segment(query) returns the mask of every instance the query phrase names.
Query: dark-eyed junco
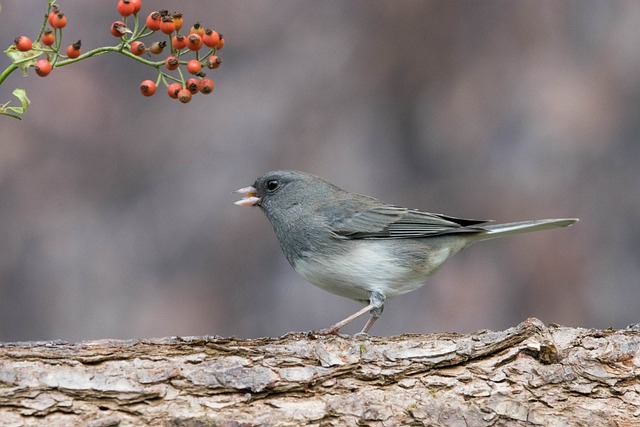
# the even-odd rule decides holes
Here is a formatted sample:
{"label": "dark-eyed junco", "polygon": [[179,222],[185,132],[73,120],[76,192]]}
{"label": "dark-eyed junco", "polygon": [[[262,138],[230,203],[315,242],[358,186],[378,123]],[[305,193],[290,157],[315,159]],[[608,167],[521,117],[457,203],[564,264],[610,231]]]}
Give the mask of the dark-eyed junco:
{"label": "dark-eyed junco", "polygon": [[569,226],[579,220],[573,218],[535,220],[501,224],[487,224],[488,221],[464,219],[414,210],[388,204],[371,197],[345,191],[316,176],[302,172],[281,170],[270,172],[257,179],[253,185],[239,190],[245,197],[234,204],[242,206],[259,206],[272,224],[283,252],[295,271],[311,283],[329,292],[368,304],[364,309],[317,333],[337,333],[340,328],[367,312],[371,314],[361,333],[367,333],[382,312],[386,299],[412,291],[422,286],[427,278],[437,270],[446,259],[474,242],[514,234]]}

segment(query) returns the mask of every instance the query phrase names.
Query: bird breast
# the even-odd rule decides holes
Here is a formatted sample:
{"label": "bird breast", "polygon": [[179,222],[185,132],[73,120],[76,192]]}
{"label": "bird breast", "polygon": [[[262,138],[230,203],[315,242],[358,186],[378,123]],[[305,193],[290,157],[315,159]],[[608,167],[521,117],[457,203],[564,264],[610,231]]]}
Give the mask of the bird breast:
{"label": "bird breast", "polygon": [[309,282],[331,293],[356,300],[368,300],[370,292],[374,291],[390,297],[410,292],[422,286],[426,280],[452,253],[446,246],[434,245],[426,249],[425,242],[413,242],[407,238],[400,240],[352,240],[343,241],[349,248],[332,255],[319,256],[311,253],[292,262],[294,269]]}

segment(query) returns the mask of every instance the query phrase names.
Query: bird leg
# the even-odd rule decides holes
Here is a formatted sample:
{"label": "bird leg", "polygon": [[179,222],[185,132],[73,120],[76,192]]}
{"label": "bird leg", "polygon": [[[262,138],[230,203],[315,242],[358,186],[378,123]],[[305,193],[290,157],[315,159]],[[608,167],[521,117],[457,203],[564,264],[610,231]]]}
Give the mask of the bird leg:
{"label": "bird leg", "polygon": [[352,321],[366,313],[369,312],[371,316],[360,333],[361,334],[367,334],[367,333],[381,314],[384,307],[385,297],[383,294],[376,292],[370,292],[369,297],[369,303],[367,306],[348,317],[327,328],[312,332],[313,334],[320,335],[338,334],[340,329]]}
{"label": "bird leg", "polygon": [[368,332],[379,317],[380,316],[375,316],[371,315],[367,321],[361,332],[355,335],[361,336],[365,336],[368,335]]}
{"label": "bird leg", "polygon": [[370,317],[367,321],[361,332],[355,335],[368,335],[368,332],[376,321],[380,316],[384,308],[385,296],[377,292],[370,292],[370,305],[376,305],[370,312]]}

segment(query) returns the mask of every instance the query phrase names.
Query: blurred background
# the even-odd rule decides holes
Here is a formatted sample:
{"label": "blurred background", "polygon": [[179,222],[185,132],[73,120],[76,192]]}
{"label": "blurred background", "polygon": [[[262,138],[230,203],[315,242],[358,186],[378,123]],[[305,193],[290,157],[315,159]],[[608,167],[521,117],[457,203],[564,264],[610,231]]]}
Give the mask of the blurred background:
{"label": "blurred background", "polygon": [[[236,2],[143,0],[142,16],[160,8],[182,11],[187,29],[197,20],[224,34],[223,67],[208,74],[217,83],[214,93],[183,105],[167,97],[165,87],[150,99],[138,94],[139,82],[157,77],[155,70],[113,53],[55,70],[46,78],[14,72],[0,88],[0,104],[9,100],[14,87],[24,87],[33,103],[22,122],[0,116],[0,341],[155,337],[175,335],[271,336],[325,327],[358,310],[360,305],[305,283],[287,264],[268,221],[258,209],[235,207],[233,190],[250,184],[266,171],[283,168],[313,172],[347,190],[368,194],[396,204],[455,216],[509,221],[554,217],[580,217],[582,221],[571,228],[517,236],[478,244],[453,257],[423,288],[388,302],[383,316],[371,332],[377,335],[508,328],[531,316],[569,326],[620,328],[640,320],[640,1],[467,1],[295,0]],[[115,2],[60,1],[69,22],[63,33],[63,46],[81,39],[83,51],[116,43],[108,28],[117,17]],[[46,1],[1,1],[0,38],[4,50],[17,35],[37,36]],[[361,330],[364,318],[345,328],[349,334]],[[1,70],[10,63],[2,54]]]}

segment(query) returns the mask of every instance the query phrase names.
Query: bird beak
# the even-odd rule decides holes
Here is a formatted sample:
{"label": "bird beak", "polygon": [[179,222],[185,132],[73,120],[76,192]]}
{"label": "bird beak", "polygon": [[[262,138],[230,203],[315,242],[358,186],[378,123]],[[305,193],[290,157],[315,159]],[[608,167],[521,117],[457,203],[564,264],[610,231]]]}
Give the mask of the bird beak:
{"label": "bird beak", "polygon": [[262,199],[256,195],[256,190],[253,186],[249,186],[235,191],[235,193],[245,194],[245,197],[237,201],[233,204],[240,206],[253,206],[258,204]]}

